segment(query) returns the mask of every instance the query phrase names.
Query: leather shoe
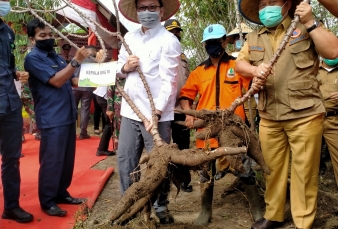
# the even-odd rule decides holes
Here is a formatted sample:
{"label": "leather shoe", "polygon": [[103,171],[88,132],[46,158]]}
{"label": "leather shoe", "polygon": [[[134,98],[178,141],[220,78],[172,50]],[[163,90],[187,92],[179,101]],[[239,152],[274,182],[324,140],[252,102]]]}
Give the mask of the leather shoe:
{"label": "leather shoe", "polygon": [[103,151],[97,150],[96,155],[97,156],[114,156],[116,153],[112,151]]}
{"label": "leather shoe", "polygon": [[171,214],[166,210],[160,212],[156,212],[156,216],[157,216],[160,222],[160,224],[169,224],[174,223],[174,220]]}
{"label": "leather shoe", "polygon": [[61,204],[65,204],[78,205],[83,203],[87,200],[83,198],[74,198],[70,196],[68,197],[62,198],[58,198],[56,201],[56,203]]}
{"label": "leather shoe", "polygon": [[47,209],[42,208],[44,209],[42,209],[43,211],[44,212],[50,216],[55,216],[62,217],[66,215],[67,211],[61,209],[59,206],[55,205],[56,206],[53,206]]}
{"label": "leather shoe", "polygon": [[27,212],[20,207],[18,207],[16,208],[4,210],[2,217],[3,219],[7,219],[14,220],[19,223],[24,223],[31,222],[33,219],[34,218],[33,215]]}
{"label": "leather shoe", "polygon": [[262,218],[258,220],[251,226],[251,229],[272,229],[282,225],[282,223],[281,222],[273,221],[268,220],[264,218]]}
{"label": "leather shoe", "polygon": [[89,134],[85,134],[84,136],[84,134],[80,134],[79,136],[79,140],[90,139],[91,138]]}

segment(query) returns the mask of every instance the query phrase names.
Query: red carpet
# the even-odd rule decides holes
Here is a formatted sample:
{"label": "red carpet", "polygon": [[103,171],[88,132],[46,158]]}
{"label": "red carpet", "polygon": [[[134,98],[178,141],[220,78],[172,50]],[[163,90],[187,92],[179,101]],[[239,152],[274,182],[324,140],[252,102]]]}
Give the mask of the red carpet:
{"label": "red carpet", "polygon": [[[75,222],[74,217],[79,211],[79,205],[68,205],[60,204],[59,206],[68,212],[65,217],[50,217],[41,211],[38,199],[37,189],[37,185],[39,165],[38,159],[39,141],[34,140],[34,136],[30,135],[25,135],[26,141],[23,145],[23,149],[22,151],[25,156],[20,160],[21,182],[21,190],[20,203],[21,207],[34,215],[34,221],[27,224],[20,224],[10,220],[4,220],[0,218],[0,229],[17,229],[21,228],[34,229],[67,229],[72,228]],[[92,137],[91,139],[81,140],[77,140],[75,165],[72,183],[68,190],[73,197],[77,197],[93,199],[98,190],[97,186],[101,184],[103,179],[101,178],[105,172],[105,170],[95,170],[90,168],[101,160],[105,159],[107,157],[98,157],[95,155],[99,142],[99,137]],[[3,196],[1,182],[0,183],[0,209],[1,215],[3,208]]]}

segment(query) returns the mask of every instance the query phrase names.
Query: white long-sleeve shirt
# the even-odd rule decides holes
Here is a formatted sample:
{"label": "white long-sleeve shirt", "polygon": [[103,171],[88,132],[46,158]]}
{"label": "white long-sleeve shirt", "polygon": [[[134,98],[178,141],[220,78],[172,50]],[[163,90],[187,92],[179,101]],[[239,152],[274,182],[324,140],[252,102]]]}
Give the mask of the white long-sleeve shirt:
{"label": "white long-sleeve shirt", "polygon": [[[150,88],[151,93],[153,97],[156,109],[162,111],[162,116],[160,121],[168,121],[174,119],[174,108],[176,99],[177,87],[178,66],[181,60],[181,47],[179,41],[173,34],[169,32],[160,24],[153,29],[149,29],[144,34],[140,28],[132,32],[128,32],[125,36],[125,41],[129,46],[133,54],[140,58],[139,63],[142,71]],[[126,77],[126,81],[124,89],[142,113],[149,119],[151,118],[151,109],[149,100],[145,89],[137,70],[124,75],[121,72],[121,68],[126,62],[128,54],[122,45],[118,59],[118,77]],[[121,115],[133,120],[141,121],[123,98],[121,108]]]}

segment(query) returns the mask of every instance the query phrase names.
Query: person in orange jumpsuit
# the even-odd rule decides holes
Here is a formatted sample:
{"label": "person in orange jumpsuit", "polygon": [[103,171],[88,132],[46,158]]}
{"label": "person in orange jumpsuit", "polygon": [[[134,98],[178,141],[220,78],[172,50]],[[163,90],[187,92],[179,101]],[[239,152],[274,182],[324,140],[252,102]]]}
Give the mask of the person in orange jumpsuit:
{"label": "person in orange jumpsuit", "polygon": [[[210,110],[225,109],[229,107],[234,100],[242,95],[242,89],[245,78],[243,78],[234,71],[235,65],[235,58],[229,55],[224,51],[227,44],[226,31],[222,25],[218,24],[214,24],[205,28],[202,41],[205,45],[205,49],[209,56],[207,60],[202,63],[191,72],[185,84],[180,91],[180,104],[183,110],[190,110],[195,97],[200,94],[199,101],[196,110],[206,109]],[[196,221],[197,225],[207,225],[211,218],[215,168],[215,161],[206,166],[200,173],[202,209]],[[251,168],[251,162],[248,157],[243,156],[242,160],[246,171],[242,174],[237,174],[243,182],[250,205],[250,211],[255,221],[263,217],[260,207],[259,198],[255,182],[254,174]],[[214,138],[204,140],[200,140],[196,139],[196,147],[202,149],[207,148],[214,149],[219,147],[217,140]],[[239,106],[234,112],[245,120],[244,106]],[[186,115],[186,125],[193,128],[194,117]],[[222,170],[227,169],[230,165],[224,157],[221,161]],[[210,169],[212,171],[210,177],[209,173]]]}

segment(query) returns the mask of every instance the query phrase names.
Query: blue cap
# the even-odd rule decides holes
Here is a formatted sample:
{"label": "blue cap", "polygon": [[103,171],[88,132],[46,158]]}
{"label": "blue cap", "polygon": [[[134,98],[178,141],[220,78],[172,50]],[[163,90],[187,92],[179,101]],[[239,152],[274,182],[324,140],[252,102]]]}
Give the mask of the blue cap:
{"label": "blue cap", "polygon": [[201,43],[207,40],[214,39],[222,38],[223,36],[227,34],[226,30],[225,29],[222,25],[218,24],[212,24],[205,28],[203,34],[203,41],[202,39]]}

